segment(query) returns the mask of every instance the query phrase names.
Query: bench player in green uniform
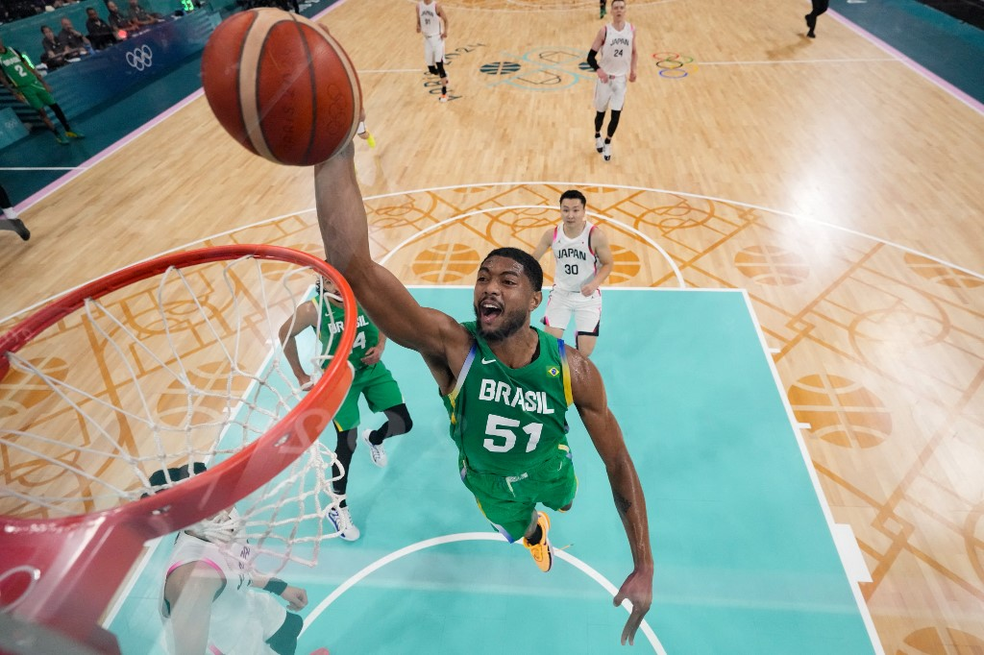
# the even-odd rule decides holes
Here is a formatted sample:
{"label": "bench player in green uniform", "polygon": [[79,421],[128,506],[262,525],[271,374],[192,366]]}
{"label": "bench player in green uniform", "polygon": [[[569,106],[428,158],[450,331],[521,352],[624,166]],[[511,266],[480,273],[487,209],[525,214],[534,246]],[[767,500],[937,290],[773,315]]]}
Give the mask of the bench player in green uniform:
{"label": "bench player in green uniform", "polygon": [[[59,105],[55,102],[48,84],[23,56],[11,47],[6,47],[0,38],[0,82],[19,100],[26,103],[37,111],[43,122],[54,135],[57,142],[64,145],[68,143],[66,136],[72,138],[84,138],[81,133],[73,130]],[[65,136],[61,135],[45,111],[46,106],[50,106],[65,130]]]}
{"label": "bench player in green uniform", "polygon": [[475,323],[462,324],[436,309],[421,307],[397,278],[371,258],[365,209],[355,174],[351,143],[341,153],[315,168],[317,212],[328,259],[344,275],[367,314],[394,342],[419,352],[438,384],[450,416],[452,437],[458,446],[462,477],[491,523],[511,541],[523,541],[541,570],[549,570],[553,559],[548,537],[550,524],[546,514],[536,509],[538,503],[557,510],[569,510],[577,488],[563,419],[570,403],[575,406],[607,470],[616,508],[626,531],[634,565],[614,599],[616,605],[627,599],[634,605],[622,634],[622,643],[631,642],[652,600],[653,566],[644,496],[618,424],[607,403],[603,381],[596,367],[577,351],[530,325],[531,313],[541,302],[542,269],[530,254],[514,248],[494,249],[481,264],[474,290]]}
{"label": "bench player in green uniform", "polygon": [[[358,307],[357,332],[349,360],[356,373],[348,395],[332,421],[337,433],[336,454],[338,462],[332,489],[342,497],[337,510],[333,507],[328,516],[342,540],[355,541],[361,533],[352,520],[345,496],[351,461],[356,444],[356,436],[360,421],[359,396],[364,396],[370,409],[375,412],[383,412],[387,420],[379,428],[362,430],[361,437],[368,447],[372,462],[381,467],[386,466],[387,457],[383,443],[385,439],[407,433],[412,427],[412,421],[398,384],[381,359],[386,338]],[[314,298],[302,304],[282,326],[279,334],[285,355],[302,389],[310,387],[313,382],[301,364],[294,337],[305,329],[314,329],[322,346],[319,358],[322,368],[326,368],[337,348],[344,318],[344,309],[334,281],[319,279]]]}

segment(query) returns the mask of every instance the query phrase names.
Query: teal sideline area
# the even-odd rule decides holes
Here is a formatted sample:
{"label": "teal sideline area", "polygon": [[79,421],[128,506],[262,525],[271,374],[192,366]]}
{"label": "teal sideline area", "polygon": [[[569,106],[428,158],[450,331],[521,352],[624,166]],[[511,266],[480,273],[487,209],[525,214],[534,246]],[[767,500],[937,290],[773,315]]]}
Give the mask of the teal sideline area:
{"label": "teal sideline area", "polygon": [[[165,111],[200,87],[199,52],[189,58],[170,73],[139,87],[127,98],[108,103],[78,115],[69,114],[70,121],[88,137],[83,141],[71,141],[69,146],[59,146],[47,130],[41,129],[0,150],[0,180],[16,205],[65,174],[65,169],[78,166]],[[878,2],[850,3],[846,0],[833,0],[831,8],[980,102],[984,99],[984,32],[914,0],[882,0]],[[302,13],[310,17],[325,10],[335,0],[321,0],[302,4]],[[228,4],[198,11],[217,11],[222,18],[236,6],[232,0],[225,0]],[[169,3],[179,5],[178,0],[147,0],[147,4],[160,11]],[[807,5],[790,4],[789,12],[805,12]],[[819,39],[829,27],[822,24],[831,20],[829,16],[821,19]],[[5,35],[18,24],[0,26],[0,34]],[[38,32],[29,50],[33,54],[41,38]],[[62,170],[3,170],[21,168],[58,168]],[[90,1],[66,9],[81,11]],[[57,12],[46,14],[43,18],[57,18]]]}
{"label": "teal sideline area", "polygon": [[[915,0],[880,0],[876,2],[854,3],[847,0],[833,0],[829,5],[842,16],[897,50],[941,78],[980,102],[984,101],[984,31],[949,15]],[[823,38],[823,16],[817,30],[819,38]]]}
{"label": "teal sideline area", "polygon": [[[621,290],[605,290],[607,336],[603,334],[592,358],[604,375],[610,407],[619,420],[645,492],[655,566],[654,603],[647,619],[668,655],[717,655],[740,652],[761,655],[869,655],[876,652],[824,515],[788,411],[744,294],[736,291]],[[599,584],[565,558],[542,574],[522,546],[481,539],[495,534],[458,477],[456,449],[448,435],[448,420],[434,383],[420,356],[391,343],[383,356],[399,383],[415,423],[411,433],[387,441],[389,466],[377,469],[361,444],[350,466],[349,505],[363,536],[356,542],[328,541],[314,569],[291,564],[278,576],[307,590],[310,601],[298,654],[324,646],[334,654],[495,654],[514,651],[594,655],[654,652],[641,631],[629,652],[618,641],[626,616]],[[631,570],[631,557],[604,467],[574,409],[567,414],[579,488],[570,513],[551,512],[551,542],[618,587]],[[124,655],[157,655],[162,625],[157,604],[173,538],[164,537],[109,627],[119,638]],[[471,288],[419,288],[412,291],[421,304],[438,308],[461,320],[473,318]],[[319,605],[357,572],[394,552],[439,536],[478,532],[464,540],[419,549],[367,575],[320,612]],[[377,427],[384,419],[368,412],[362,400],[362,428]],[[321,438],[333,446],[335,433],[330,427]]]}

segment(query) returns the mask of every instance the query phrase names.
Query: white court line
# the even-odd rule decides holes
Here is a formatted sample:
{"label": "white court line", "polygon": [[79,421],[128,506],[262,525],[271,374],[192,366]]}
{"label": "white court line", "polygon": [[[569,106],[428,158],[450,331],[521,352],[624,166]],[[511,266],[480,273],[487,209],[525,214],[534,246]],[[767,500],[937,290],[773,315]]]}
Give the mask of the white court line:
{"label": "white court line", "polygon": [[804,64],[835,63],[839,64],[848,63],[894,62],[895,63],[900,63],[897,58],[888,57],[884,58],[856,58],[834,59],[815,59],[793,60],[729,61],[706,62],[694,61],[693,63],[698,66],[761,65],[784,64]]}
{"label": "white court line", "polygon": [[855,33],[896,58],[902,63],[921,76],[942,89],[961,102],[980,113],[984,113],[984,104],[929,70],[892,46],[862,28],[834,10],[829,10],[830,15],[836,20]]}
{"label": "white court line", "polygon": [[[366,197],[362,200],[368,201],[392,197],[469,187],[483,187],[537,185],[565,187],[588,187],[609,188],[660,193],[725,203],[748,208],[756,209],[791,219],[834,229],[877,242],[933,261],[976,278],[984,280],[984,275],[914,249],[849,228],[754,204],[712,196],[653,188],[613,184],[543,181],[531,181],[527,182],[502,182],[468,183],[393,192]],[[314,212],[314,207],[261,220],[251,224],[240,226],[169,249],[146,258],[137,263],[144,262],[162,255],[187,249],[213,239],[270,223],[291,216],[297,216]],[[89,282],[84,282],[76,286],[42,300],[0,319],[0,324],[36,309],[69,291],[79,288]],[[494,206],[482,211],[493,211]]]}
{"label": "white court line", "polygon": [[[389,564],[406,556],[431,547],[463,541],[495,541],[508,544],[503,536],[493,532],[471,532],[451,534],[420,541],[390,553],[366,566],[343,582],[309,613],[305,620],[301,635],[308,629],[327,608],[346,592],[371,574]],[[554,556],[569,563],[597,582],[601,586],[614,598],[618,591],[614,585],[586,563],[563,550],[553,549]],[[649,641],[654,651],[660,655],[667,655],[648,622],[644,618],[639,627]],[[631,603],[624,600],[621,605],[627,613],[631,613]]]}
{"label": "white court line", "polygon": [[843,543],[838,541],[838,537],[843,531],[835,522],[828,502],[823,491],[813,462],[801,430],[804,424],[798,421],[789,401],[776,365],[772,357],[767,354],[768,348],[766,338],[755,312],[751,299],[746,289],[737,289],[743,296],[748,312],[758,336],[760,344],[771,372],[805,465],[840,560],[847,580],[876,655],[886,655],[877,633],[869,609],[864,599],[857,581],[859,568],[865,568],[863,557],[859,565],[855,553],[842,551]]}
{"label": "white court line", "polygon": [[[390,250],[378,263],[384,266],[392,256],[406,245],[447,224],[468,218],[470,216],[517,209],[540,209],[553,210],[553,206],[543,205],[509,205],[476,210],[448,218],[426,228],[409,237]],[[659,252],[668,263],[677,279],[680,288],[686,288],[686,284],[682,274],[674,261],[664,249],[642,232],[622,222],[594,212],[586,211],[585,214],[607,222],[614,223],[631,232]]]}
{"label": "white court line", "polygon": [[75,167],[0,167],[0,171],[60,171],[88,170],[89,166],[79,166]]}
{"label": "white court line", "polygon": [[367,74],[375,74],[398,73],[423,73],[422,69],[370,69],[368,70],[359,70],[358,73],[361,76]]}

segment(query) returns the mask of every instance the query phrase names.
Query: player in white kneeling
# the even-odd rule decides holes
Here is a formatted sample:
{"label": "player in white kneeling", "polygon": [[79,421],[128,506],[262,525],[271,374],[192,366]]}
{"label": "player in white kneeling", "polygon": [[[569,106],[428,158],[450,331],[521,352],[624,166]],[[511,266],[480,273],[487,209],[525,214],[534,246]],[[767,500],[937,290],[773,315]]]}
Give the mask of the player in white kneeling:
{"label": "player in white kneeling", "polygon": [[543,320],[547,333],[562,338],[573,314],[576,330],[576,348],[587,357],[593,352],[599,332],[602,304],[601,285],[612,271],[614,262],[607,236],[598,228],[586,220],[586,197],[578,190],[567,190],[560,197],[561,224],[544,232],[533,253],[534,258],[540,259],[548,249],[552,249],[556,262],[556,269]]}
{"label": "player in white kneeling", "polygon": [[[299,611],[308,604],[306,591],[276,578],[261,575],[251,568],[250,545],[245,539],[233,537],[238,533],[239,516],[233,507],[178,534],[164,577],[159,603],[168,651],[177,655],[294,655],[303,623],[301,616],[286,610]],[[151,486],[159,487],[188,477],[188,467],[171,468],[167,479],[161,470],[150,477]],[[195,474],[205,471],[203,465],[195,464]],[[274,597],[281,598],[288,603],[287,608]]]}

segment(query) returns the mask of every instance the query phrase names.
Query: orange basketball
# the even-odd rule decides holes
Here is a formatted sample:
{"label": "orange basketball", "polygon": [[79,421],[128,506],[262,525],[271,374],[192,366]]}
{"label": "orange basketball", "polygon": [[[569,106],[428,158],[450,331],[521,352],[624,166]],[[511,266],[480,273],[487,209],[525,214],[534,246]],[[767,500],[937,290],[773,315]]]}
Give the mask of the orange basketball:
{"label": "orange basketball", "polygon": [[253,153],[279,164],[307,166],[327,160],[355,136],[362,104],[361,90],[355,69],[344,50],[325,28],[301,16],[273,8],[260,8],[235,14],[221,23],[209,38],[203,53],[201,65],[204,91],[211,108],[220,123],[236,140]]}

